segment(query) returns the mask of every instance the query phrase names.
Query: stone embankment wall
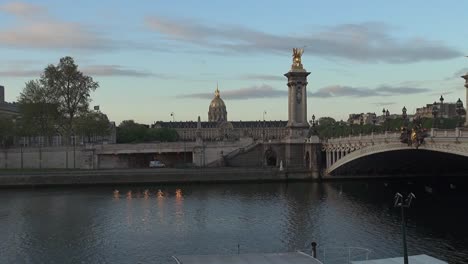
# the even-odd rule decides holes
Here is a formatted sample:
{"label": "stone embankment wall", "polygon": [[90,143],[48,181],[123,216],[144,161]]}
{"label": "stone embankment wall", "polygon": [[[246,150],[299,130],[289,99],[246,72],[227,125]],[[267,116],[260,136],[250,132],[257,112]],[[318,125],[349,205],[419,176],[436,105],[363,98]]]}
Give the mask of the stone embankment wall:
{"label": "stone embankment wall", "polygon": [[153,169],[121,170],[92,170],[70,171],[49,171],[45,170],[32,172],[24,172],[20,171],[12,172],[0,172],[0,187],[44,186],[73,185],[88,185],[103,184],[110,185],[144,183],[193,183],[202,182],[206,183],[229,182],[264,182],[279,181],[302,180],[313,180],[309,172],[302,170],[287,170],[281,171],[277,169],[220,168],[213,168],[209,169]]}
{"label": "stone embankment wall", "polygon": [[50,168],[59,169],[71,169],[75,168],[80,169],[93,169],[93,150],[87,150],[82,147],[52,147],[40,148],[36,147],[34,148],[20,148],[0,149],[0,169],[21,169],[19,168],[30,169]]}
{"label": "stone embankment wall", "polygon": [[162,155],[167,154],[168,156],[185,152],[187,156],[187,161],[201,167],[217,160],[223,155],[226,155],[240,148],[253,144],[251,139],[237,141],[198,142],[149,143],[139,144],[118,144],[59,147],[44,147],[12,148],[0,149],[0,169],[41,169],[39,168],[50,169],[94,169],[133,168],[131,159],[139,155]]}

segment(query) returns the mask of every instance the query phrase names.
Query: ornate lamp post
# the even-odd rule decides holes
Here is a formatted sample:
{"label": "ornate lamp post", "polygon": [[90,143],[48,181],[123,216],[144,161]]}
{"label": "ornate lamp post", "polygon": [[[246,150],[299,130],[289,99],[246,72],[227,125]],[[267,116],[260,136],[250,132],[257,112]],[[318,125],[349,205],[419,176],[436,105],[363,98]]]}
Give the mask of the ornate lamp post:
{"label": "ornate lamp post", "polygon": [[460,98],[459,98],[456,103],[456,111],[458,118],[458,127],[462,127],[463,125],[461,117],[464,111],[463,106],[463,104]]}
{"label": "ornate lamp post", "polygon": [[385,111],[385,115],[386,131],[390,130],[389,129],[389,125],[388,122],[389,124],[389,119],[390,113],[388,109]]}
{"label": "ornate lamp post", "polygon": [[361,113],[360,120],[360,125],[361,135],[363,133],[363,129],[364,119],[363,115]]}
{"label": "ornate lamp post", "polygon": [[315,115],[312,115],[312,126],[315,127]]}
{"label": "ornate lamp post", "polygon": [[414,194],[412,193],[411,193],[407,196],[405,200],[403,200],[403,196],[399,193],[396,193],[394,199],[394,207],[399,207],[401,208],[402,228],[403,241],[404,259],[404,264],[408,264],[408,257],[406,239],[406,223],[405,214],[404,212],[405,208],[409,208],[411,204],[412,199],[416,198]]}
{"label": "ornate lamp post", "polygon": [[375,113],[373,113],[372,122],[373,124],[372,131],[373,133],[375,129],[375,125],[377,121],[377,118]]}
{"label": "ornate lamp post", "polygon": [[433,123],[432,127],[435,128],[436,128],[437,115],[439,111],[438,106],[437,108],[437,104],[435,101],[433,104],[432,111],[433,119]]}
{"label": "ornate lamp post", "polygon": [[404,128],[405,127],[407,126],[407,110],[405,106],[404,106],[402,110],[402,115]]}

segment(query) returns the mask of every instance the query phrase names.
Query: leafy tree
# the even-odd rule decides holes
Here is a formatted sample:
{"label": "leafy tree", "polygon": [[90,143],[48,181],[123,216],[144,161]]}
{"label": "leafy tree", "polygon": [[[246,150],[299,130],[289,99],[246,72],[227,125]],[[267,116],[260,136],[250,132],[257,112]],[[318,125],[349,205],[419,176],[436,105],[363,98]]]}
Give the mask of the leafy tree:
{"label": "leafy tree", "polygon": [[46,90],[51,92],[51,98],[57,105],[61,117],[60,123],[66,135],[70,135],[71,134],[76,117],[87,112],[89,107],[90,100],[90,93],[98,88],[99,84],[94,81],[92,77],[85,75],[80,71],[74,61],[72,57],[62,57],[57,66],[53,65],[48,66],[41,77],[40,82],[46,89]]}
{"label": "leafy tree", "polygon": [[77,117],[75,123],[74,128],[74,132],[78,135],[83,136],[87,138],[87,142],[91,142],[91,137],[96,136],[104,136],[109,134],[110,130],[110,123],[108,117],[104,114],[100,112],[86,112]]}
{"label": "leafy tree", "polygon": [[19,98],[20,107],[20,111],[23,118],[22,125],[23,133],[34,135],[50,136],[60,131],[65,137],[67,143],[72,133],[75,121],[78,116],[84,116],[88,111],[90,100],[90,93],[96,90],[99,86],[97,82],[93,81],[92,77],[85,75],[79,71],[72,57],[62,57],[57,65],[50,65],[46,67],[39,80],[28,81]]}
{"label": "leafy tree", "polygon": [[168,142],[172,142],[177,141],[179,137],[176,130],[168,128],[149,128],[146,133],[144,141],[146,142],[155,141]]}
{"label": "leafy tree", "polygon": [[143,142],[145,138],[146,132],[148,128],[144,125],[140,124],[137,123],[132,120],[125,120],[121,122],[117,128],[117,143],[134,143]]}
{"label": "leafy tree", "polygon": [[33,80],[26,83],[25,87],[19,97],[19,109],[21,117],[18,121],[19,135],[26,136],[30,136],[39,135],[44,136],[48,139],[55,134],[56,134],[60,115],[59,115],[57,103],[54,101],[51,89],[43,85],[40,81]]}
{"label": "leafy tree", "polygon": [[335,125],[336,121],[336,120],[330,117],[321,117],[320,119],[319,117],[318,123],[319,125],[326,126],[330,126]]}
{"label": "leafy tree", "polygon": [[168,128],[148,128],[148,126],[134,122],[133,120],[124,120],[117,128],[117,143],[130,143],[153,142],[157,141],[166,142],[172,142],[177,141],[179,137],[176,130]]}
{"label": "leafy tree", "polygon": [[0,147],[4,147],[4,148],[12,144],[13,143],[14,129],[14,122],[12,118],[10,117],[4,116],[0,116]]}

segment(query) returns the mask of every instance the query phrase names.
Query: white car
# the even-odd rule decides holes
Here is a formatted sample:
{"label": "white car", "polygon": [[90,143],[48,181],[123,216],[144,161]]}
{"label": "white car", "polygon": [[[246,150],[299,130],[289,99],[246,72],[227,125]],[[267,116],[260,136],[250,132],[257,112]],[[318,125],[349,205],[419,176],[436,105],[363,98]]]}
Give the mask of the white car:
{"label": "white car", "polygon": [[150,161],[149,166],[151,168],[162,168],[166,167],[166,165],[158,160],[152,160],[154,161]]}

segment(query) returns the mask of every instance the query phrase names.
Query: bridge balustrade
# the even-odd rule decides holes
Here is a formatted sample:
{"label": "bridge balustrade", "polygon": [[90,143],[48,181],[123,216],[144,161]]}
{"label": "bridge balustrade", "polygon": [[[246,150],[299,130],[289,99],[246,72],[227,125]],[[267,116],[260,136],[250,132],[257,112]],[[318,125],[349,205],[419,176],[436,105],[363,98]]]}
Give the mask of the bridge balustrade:
{"label": "bridge balustrade", "polygon": [[[368,152],[389,151],[397,149],[412,148],[412,147],[400,142],[401,133],[397,132],[386,132],[381,134],[375,134],[332,138],[322,141],[322,150],[325,151],[327,172],[339,166],[347,160],[359,156],[364,155]],[[429,149],[461,155],[468,156],[468,128],[444,129],[434,129],[428,130],[428,136],[425,141],[426,143],[419,148]],[[351,154],[353,156],[346,157]],[[341,161],[344,157],[345,159]]]}

